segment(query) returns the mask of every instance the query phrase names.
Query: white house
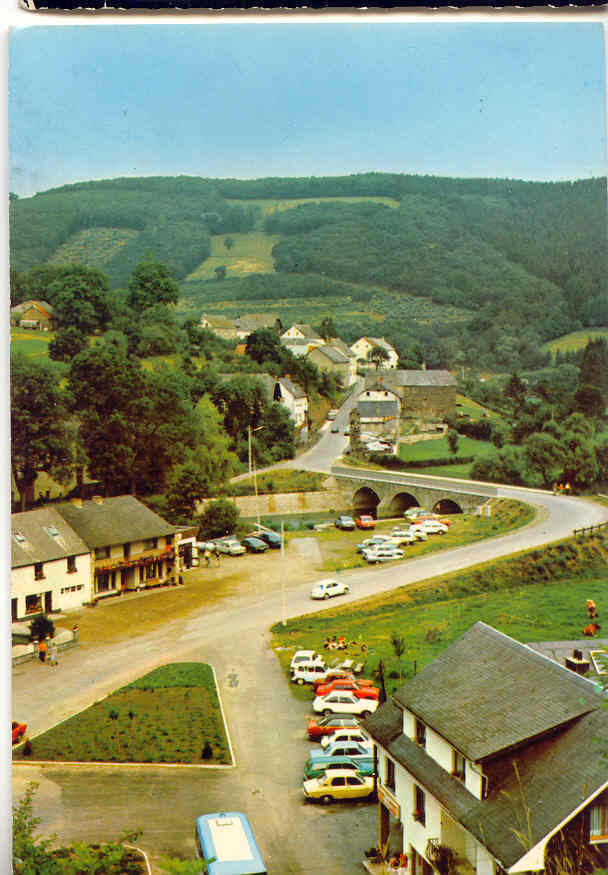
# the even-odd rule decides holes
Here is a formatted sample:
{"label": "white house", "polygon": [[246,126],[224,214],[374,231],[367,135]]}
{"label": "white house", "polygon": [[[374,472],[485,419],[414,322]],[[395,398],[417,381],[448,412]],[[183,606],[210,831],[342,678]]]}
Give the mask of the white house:
{"label": "white house", "polygon": [[284,332],[281,335],[281,340],[306,339],[312,338],[323,341],[313,329],[310,325],[301,323],[294,323]]}
{"label": "white house", "polygon": [[367,366],[376,367],[373,363],[369,361],[369,354],[374,347],[379,347],[385,350],[389,358],[380,365],[381,368],[390,369],[396,368],[398,363],[398,354],[394,347],[383,338],[363,336],[352,344],[350,348],[356,356],[359,363],[363,366]]}
{"label": "white house", "polygon": [[[608,715],[605,698],[590,681],[479,621],[411,680],[403,685],[364,724],[377,746],[380,843],[396,832],[400,843],[393,851],[409,856],[409,875],[427,875],[442,870],[437,861],[451,852],[461,875],[497,875],[551,871],[550,859],[573,851],[593,855],[595,867],[605,866],[608,861],[608,756]],[[579,861],[573,868],[558,871],[588,872]]]}
{"label": "white house", "polygon": [[382,385],[378,385],[365,390],[357,397],[356,408],[360,418],[361,431],[368,431],[378,434],[385,432],[399,434],[400,400],[397,394]]}
{"label": "white house", "polygon": [[282,404],[287,408],[296,428],[298,442],[306,441],[308,434],[308,397],[302,388],[287,377],[273,377],[268,374],[262,374],[257,377],[263,382],[270,398],[274,401]]}
{"label": "white house", "polygon": [[91,600],[92,565],[91,551],[87,545],[52,506],[11,515],[11,619],[17,621],[43,612],[66,611],[78,607]]}

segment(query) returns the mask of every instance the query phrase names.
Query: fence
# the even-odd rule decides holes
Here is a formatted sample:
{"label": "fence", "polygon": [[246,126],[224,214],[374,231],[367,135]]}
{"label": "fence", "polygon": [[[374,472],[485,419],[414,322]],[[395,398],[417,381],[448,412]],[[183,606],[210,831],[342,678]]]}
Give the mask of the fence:
{"label": "fence", "polygon": [[592,534],[597,531],[603,530],[608,528],[608,522],[605,522],[578,529],[574,529],[573,532],[574,536],[580,535],[584,537]]}

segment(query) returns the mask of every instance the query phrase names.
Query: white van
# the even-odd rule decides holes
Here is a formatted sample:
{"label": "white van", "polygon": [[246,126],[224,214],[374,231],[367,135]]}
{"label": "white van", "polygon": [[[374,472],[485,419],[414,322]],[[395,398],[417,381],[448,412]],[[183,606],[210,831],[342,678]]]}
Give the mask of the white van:
{"label": "white van", "polygon": [[301,662],[291,671],[291,681],[300,685],[308,683],[312,684],[319,680],[324,678],[327,668],[324,662]]}
{"label": "white van", "polygon": [[299,664],[307,662],[312,662],[316,663],[320,662],[324,664],[323,656],[312,650],[301,650],[296,652],[292,658],[290,665],[290,670],[293,671]]}

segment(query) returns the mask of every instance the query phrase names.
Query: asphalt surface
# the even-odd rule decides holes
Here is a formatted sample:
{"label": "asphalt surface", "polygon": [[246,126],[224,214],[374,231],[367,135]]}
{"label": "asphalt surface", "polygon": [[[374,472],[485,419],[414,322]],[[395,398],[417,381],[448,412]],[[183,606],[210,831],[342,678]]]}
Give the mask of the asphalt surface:
{"label": "asphalt surface", "polygon": [[[200,660],[214,664],[236,757],[236,767],[230,770],[137,766],[127,767],[107,766],[75,767],[19,765],[13,769],[13,792],[19,797],[31,779],[41,783],[35,802],[42,835],[56,833],[62,843],[78,839],[93,841],[115,838],[126,829],[144,829],[139,845],[154,857],[163,854],[194,855],[193,827],[198,813],[230,809],[248,812],[271,875],[306,873],[349,875],[362,872],[363,850],[376,842],[377,807],[369,803],[321,806],[304,803],[300,788],[303,768],[310,746],[304,735],[310,706],[292,697],[275,657],[268,647],[268,628],[281,618],[282,600],[280,588],[263,597],[246,592],[238,593],[184,621],[171,620],[157,633],[139,636],[119,644],[76,648],[64,654],[57,669],[30,662],[16,667],[13,672],[13,715],[27,721],[32,735],[42,731],[158,665],[171,661]],[[538,509],[535,522],[511,534],[379,569],[342,572],[352,591],[342,603],[565,537],[575,528],[608,521],[608,508],[587,501],[510,487],[499,487],[499,495],[528,501]],[[291,580],[287,592],[287,617],[324,609],[326,605],[309,601],[310,585]],[[346,440],[341,434],[324,436],[305,463],[327,471]],[[145,603],[142,599],[142,625],[145,621]]]}

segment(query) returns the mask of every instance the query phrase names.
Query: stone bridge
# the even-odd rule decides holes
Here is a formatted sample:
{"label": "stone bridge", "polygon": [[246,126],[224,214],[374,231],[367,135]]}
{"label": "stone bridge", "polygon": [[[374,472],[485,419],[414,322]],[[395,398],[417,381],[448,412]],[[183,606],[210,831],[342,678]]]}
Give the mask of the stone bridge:
{"label": "stone bridge", "polygon": [[400,517],[411,506],[422,506],[440,513],[472,513],[481,505],[497,495],[497,488],[491,485],[431,476],[353,468],[337,465],[331,467],[331,474],[355,514],[369,512],[378,517]]}

